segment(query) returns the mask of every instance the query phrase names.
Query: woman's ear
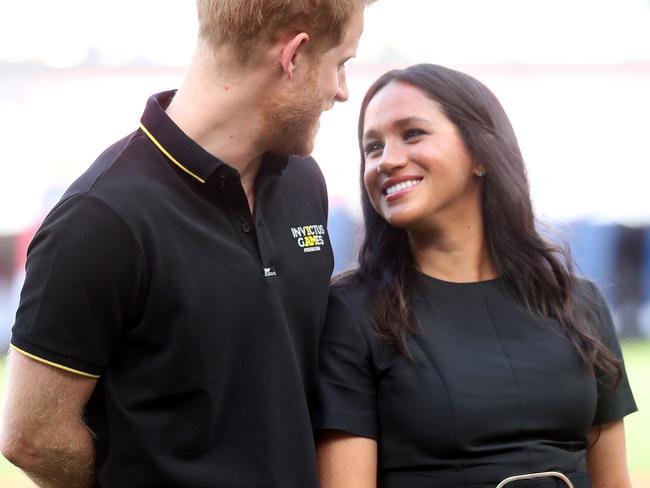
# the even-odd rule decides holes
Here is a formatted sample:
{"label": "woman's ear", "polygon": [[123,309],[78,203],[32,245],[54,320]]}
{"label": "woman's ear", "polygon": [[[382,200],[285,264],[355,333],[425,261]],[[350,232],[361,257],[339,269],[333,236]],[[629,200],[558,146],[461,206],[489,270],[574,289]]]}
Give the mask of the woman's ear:
{"label": "woman's ear", "polygon": [[485,175],[486,174],[486,170],[484,165],[481,163],[477,163],[479,164],[475,164],[473,171],[475,175],[481,177]]}

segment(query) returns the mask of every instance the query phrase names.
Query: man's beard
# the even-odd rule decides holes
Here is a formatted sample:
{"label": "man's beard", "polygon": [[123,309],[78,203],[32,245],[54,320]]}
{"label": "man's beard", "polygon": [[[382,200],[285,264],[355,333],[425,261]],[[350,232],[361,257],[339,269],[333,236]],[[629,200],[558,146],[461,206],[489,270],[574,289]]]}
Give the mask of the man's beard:
{"label": "man's beard", "polygon": [[307,155],[313,151],[314,140],[319,127],[319,119],[322,112],[326,108],[319,94],[318,86],[316,82],[316,76],[312,75],[299,88],[295,93],[288,95],[281,95],[267,101],[262,108],[263,133],[267,142],[267,151],[275,154],[290,155],[288,154]]}

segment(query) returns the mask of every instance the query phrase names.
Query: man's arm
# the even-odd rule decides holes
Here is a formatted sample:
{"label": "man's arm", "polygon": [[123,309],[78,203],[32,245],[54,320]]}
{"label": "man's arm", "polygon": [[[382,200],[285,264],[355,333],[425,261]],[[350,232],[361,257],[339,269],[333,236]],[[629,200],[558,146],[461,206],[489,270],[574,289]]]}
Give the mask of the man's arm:
{"label": "man's arm", "polygon": [[591,447],[587,452],[587,464],[594,488],[632,488],[627,465],[624,426],[623,420],[618,420],[593,427],[590,436],[590,443]]}
{"label": "man's arm", "polygon": [[84,424],[82,418],[83,410],[97,383],[97,379],[76,374],[44,364],[12,350],[8,358],[8,384],[0,445],[1,452],[8,460],[20,468],[42,488],[85,488],[95,486],[93,441],[91,432]]}

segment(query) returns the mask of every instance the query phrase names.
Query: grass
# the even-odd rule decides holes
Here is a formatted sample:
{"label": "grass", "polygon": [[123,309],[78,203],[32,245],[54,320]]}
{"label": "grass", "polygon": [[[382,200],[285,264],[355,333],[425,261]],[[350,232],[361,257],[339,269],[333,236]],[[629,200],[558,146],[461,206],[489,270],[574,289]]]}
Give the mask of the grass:
{"label": "grass", "polygon": [[[628,458],[630,471],[634,480],[633,487],[650,486],[650,456],[648,452],[647,444],[650,437],[650,379],[650,341],[622,342],[623,350],[628,376],[639,410],[625,419]],[[0,456],[0,485],[4,488],[26,488],[34,486],[19,471]],[[0,399],[4,397],[5,380],[4,363],[0,361]]]}
{"label": "grass", "polygon": [[650,476],[650,456],[648,452],[648,440],[650,438],[650,341],[622,342],[624,357],[629,380],[639,411],[625,418],[627,452],[629,465],[631,473],[643,473]]}

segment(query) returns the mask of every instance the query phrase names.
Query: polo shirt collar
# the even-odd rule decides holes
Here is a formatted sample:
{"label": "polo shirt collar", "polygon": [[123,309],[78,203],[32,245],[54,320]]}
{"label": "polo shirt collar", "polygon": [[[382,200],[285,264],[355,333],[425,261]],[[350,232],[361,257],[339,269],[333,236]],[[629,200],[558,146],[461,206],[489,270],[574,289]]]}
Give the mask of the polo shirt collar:
{"label": "polo shirt collar", "polygon": [[[216,173],[227,174],[238,173],[231,167],[208,152],[183,132],[169,117],[165,111],[175,94],[176,90],[171,90],[152,95],[147,102],[144,113],[141,118],[140,128],[145,134],[176,167],[189,175],[199,182],[204,183]],[[266,154],[262,166],[262,172],[280,174],[288,164],[289,158],[285,156]]]}

